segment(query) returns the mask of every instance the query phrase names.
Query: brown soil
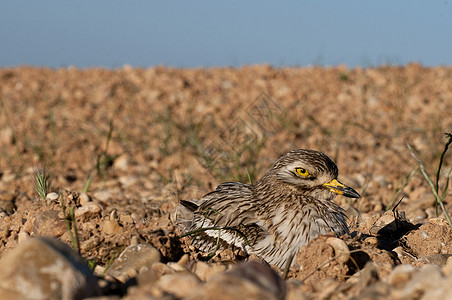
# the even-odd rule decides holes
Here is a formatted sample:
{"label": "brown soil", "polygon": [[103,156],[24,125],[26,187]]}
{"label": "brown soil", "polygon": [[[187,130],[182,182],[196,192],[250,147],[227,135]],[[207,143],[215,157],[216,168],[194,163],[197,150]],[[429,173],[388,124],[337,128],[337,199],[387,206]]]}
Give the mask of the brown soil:
{"label": "brown soil", "polygon": [[[416,170],[417,166],[405,144],[410,144],[424,163],[428,173],[434,178],[444,143],[443,133],[452,130],[452,67],[427,68],[412,64],[405,67],[383,67],[375,69],[319,68],[273,68],[266,66],[235,68],[181,70],[168,68],[135,69],[128,67],[116,70],[94,69],[48,69],[24,67],[0,70],[0,215],[0,257],[16,245],[21,235],[54,235],[71,245],[61,201],[65,200],[66,214],[70,207],[79,208],[86,197],[82,192],[88,184],[88,199],[101,207],[100,211],[86,214],[76,219],[82,256],[104,266],[135,238],[153,245],[162,252],[164,262],[175,261],[188,251],[193,259],[198,257],[178,236],[170,217],[179,199],[197,198],[224,181],[254,181],[264,174],[279,156],[292,149],[307,148],[319,150],[333,158],[340,170],[339,179],[357,190],[363,196],[359,199],[337,198],[337,202],[349,212],[353,233],[344,240],[353,252],[351,260],[345,264],[334,261],[334,251],[323,237],[313,241],[298,256],[303,269],[291,269],[287,278],[303,280],[303,290],[314,296],[325,291],[325,282],[338,286],[364,267],[368,261],[373,261],[380,279],[387,277],[393,267],[401,263],[420,265],[436,254],[452,254],[451,230],[442,219],[427,220],[435,217],[434,199],[429,185]],[[42,201],[35,190],[33,180],[34,168],[45,165],[51,184],[49,191],[61,193],[60,201]],[[390,209],[403,197],[397,212],[405,211],[404,225],[388,231],[378,231],[389,223],[377,224],[386,209]],[[448,156],[445,161],[439,184],[443,189],[451,164]],[[226,252],[213,260],[235,258],[234,252]],[[344,297],[356,295],[357,290],[343,288]],[[452,206],[445,204],[451,214]]]}

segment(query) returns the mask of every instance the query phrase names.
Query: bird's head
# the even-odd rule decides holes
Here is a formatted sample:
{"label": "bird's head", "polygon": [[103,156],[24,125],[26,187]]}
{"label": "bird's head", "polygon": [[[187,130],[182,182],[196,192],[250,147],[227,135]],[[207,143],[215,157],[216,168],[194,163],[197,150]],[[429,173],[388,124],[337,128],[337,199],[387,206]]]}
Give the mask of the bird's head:
{"label": "bird's head", "polygon": [[324,199],[333,199],[337,194],[352,198],[358,198],[361,196],[353,189],[343,184],[337,180],[338,174],[338,169],[335,163],[326,155],[320,152],[312,150],[299,149],[291,151],[287,153],[277,160],[272,170],[277,179],[301,191],[308,193],[317,198]]}

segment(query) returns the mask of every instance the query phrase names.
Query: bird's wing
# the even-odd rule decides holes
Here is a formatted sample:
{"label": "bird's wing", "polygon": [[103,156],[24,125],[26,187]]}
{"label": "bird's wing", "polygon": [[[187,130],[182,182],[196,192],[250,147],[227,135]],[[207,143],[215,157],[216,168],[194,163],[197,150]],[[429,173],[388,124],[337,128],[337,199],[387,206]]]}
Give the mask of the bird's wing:
{"label": "bird's wing", "polygon": [[[199,232],[199,229],[206,229],[199,234],[201,238],[193,243],[200,247],[204,251],[208,251],[212,250],[218,237],[227,244],[239,246],[244,244],[251,245],[262,238],[266,230],[256,217],[260,206],[255,203],[251,186],[246,184],[231,182],[227,182],[218,186],[216,190],[207,194],[198,200],[184,201],[180,203],[186,208],[193,211],[193,218],[190,230],[192,232]],[[216,228],[208,230],[206,228]]]}
{"label": "bird's wing", "polygon": [[227,182],[218,186],[216,190],[207,194],[200,200],[201,204],[195,212],[199,219],[205,218],[206,217],[210,219],[215,226],[226,226],[233,227],[241,225],[248,225],[258,220],[255,217],[259,207],[253,200],[254,198],[251,186],[246,184],[234,182]]}

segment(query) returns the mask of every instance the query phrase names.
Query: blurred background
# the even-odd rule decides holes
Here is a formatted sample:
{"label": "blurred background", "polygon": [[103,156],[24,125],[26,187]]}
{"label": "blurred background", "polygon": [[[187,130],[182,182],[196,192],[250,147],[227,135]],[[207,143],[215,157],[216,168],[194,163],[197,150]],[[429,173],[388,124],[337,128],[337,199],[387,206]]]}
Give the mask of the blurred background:
{"label": "blurred background", "polygon": [[447,1],[375,1],[286,1],[282,4],[272,1],[108,1],[3,1],[0,5],[0,67],[24,65],[59,67],[71,66],[82,67],[100,66],[117,69],[125,64],[144,67],[160,65],[179,67],[239,66],[266,63],[276,66],[305,66],[309,65],[330,66],[344,64],[349,67],[362,66],[396,65],[417,62],[425,66],[450,65],[452,61],[452,4]]}

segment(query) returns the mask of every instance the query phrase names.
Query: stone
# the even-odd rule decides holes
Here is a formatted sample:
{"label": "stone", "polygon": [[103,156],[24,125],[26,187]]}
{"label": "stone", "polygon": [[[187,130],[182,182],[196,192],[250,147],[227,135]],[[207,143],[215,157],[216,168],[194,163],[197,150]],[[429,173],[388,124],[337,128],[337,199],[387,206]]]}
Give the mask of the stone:
{"label": "stone", "polygon": [[443,274],[446,276],[451,276],[452,274],[452,257],[448,257],[446,263],[442,269]]}
{"label": "stone", "polygon": [[150,269],[152,265],[159,262],[161,258],[160,252],[151,245],[141,244],[136,245],[128,246],[110,266],[107,272],[110,276],[117,277],[123,274],[127,274],[128,277],[134,277],[142,267],[147,267]]}
{"label": "stone", "polygon": [[76,209],[74,213],[75,218],[78,219],[80,218],[84,220],[89,219],[96,218],[94,217],[100,216],[102,209],[99,204],[88,204]]}
{"label": "stone", "polygon": [[129,167],[129,159],[127,155],[121,155],[114,160],[113,164],[113,168],[122,171],[128,171]]}
{"label": "stone", "polygon": [[155,273],[155,275],[159,278],[165,275],[170,274],[174,274],[176,271],[172,268],[171,268],[166,264],[158,262],[156,263],[155,263],[151,266],[151,270]]}
{"label": "stone", "polygon": [[46,299],[50,300],[57,299],[82,299],[88,297],[100,295],[100,289],[95,278],[92,274],[88,266],[80,256],[67,245],[53,238],[45,237],[29,238],[3,257],[0,261],[0,299]]}
{"label": "stone", "polygon": [[206,281],[207,280],[213,276],[219,273],[226,271],[226,265],[217,263],[213,263],[209,264],[205,262],[199,261],[197,261],[192,268],[192,272],[198,276],[202,281]]}
{"label": "stone", "polygon": [[107,234],[120,234],[124,232],[124,228],[120,226],[118,222],[109,220],[105,220],[103,224],[103,232]]}
{"label": "stone", "polygon": [[331,238],[327,238],[326,243],[327,243],[333,247],[335,254],[335,260],[340,263],[343,264],[347,262],[350,258],[350,252],[348,247],[346,243],[342,240],[338,238],[334,237],[329,237]]}
{"label": "stone", "polygon": [[102,190],[104,191],[98,191],[93,194],[93,197],[99,201],[101,202],[105,202],[111,199],[112,195],[111,191],[107,190]]}
{"label": "stone", "polygon": [[46,200],[48,201],[55,202],[59,199],[60,195],[58,193],[52,192],[50,194],[49,192],[46,196]]}
{"label": "stone", "polygon": [[392,211],[387,211],[380,217],[370,229],[369,231],[372,235],[385,234],[389,234],[389,233],[397,231],[397,225]]}
{"label": "stone", "polygon": [[79,195],[80,206],[81,204],[82,206],[86,205],[91,202],[92,202],[90,198],[87,193],[83,192]]}
{"label": "stone", "polygon": [[402,299],[411,299],[420,298],[417,296],[424,294],[427,290],[438,289],[444,284],[444,281],[439,267],[435,265],[425,265],[421,267],[420,271],[414,273],[410,281],[401,289],[397,290],[392,293],[395,297],[399,297]]}
{"label": "stone", "polygon": [[59,211],[53,210],[47,210],[49,211],[44,211],[38,214],[35,219],[33,225],[33,233],[37,236],[44,236],[59,237],[63,235],[68,229],[65,220],[59,217]]}
{"label": "stone", "polygon": [[234,299],[284,299],[286,291],[285,283],[271,267],[267,264],[252,261],[240,264],[231,271],[226,272],[216,275],[209,280],[197,291],[185,299],[216,299],[220,298],[225,300]]}
{"label": "stone", "polygon": [[158,286],[164,291],[170,294],[172,294],[179,298],[184,298],[196,292],[201,287],[202,283],[198,277],[191,273],[176,273],[162,276],[158,282]]}
{"label": "stone", "polygon": [[436,265],[441,267],[445,266],[448,259],[448,258],[452,256],[452,254],[432,254],[424,257],[423,260],[424,260],[430,264]]}
{"label": "stone", "polygon": [[25,241],[29,238],[29,234],[26,232],[22,231],[18,233],[18,242],[19,244]]}
{"label": "stone", "polygon": [[406,284],[417,270],[417,268],[412,265],[407,264],[403,264],[395,267],[389,275],[387,280],[389,284],[396,287],[400,287]]}

